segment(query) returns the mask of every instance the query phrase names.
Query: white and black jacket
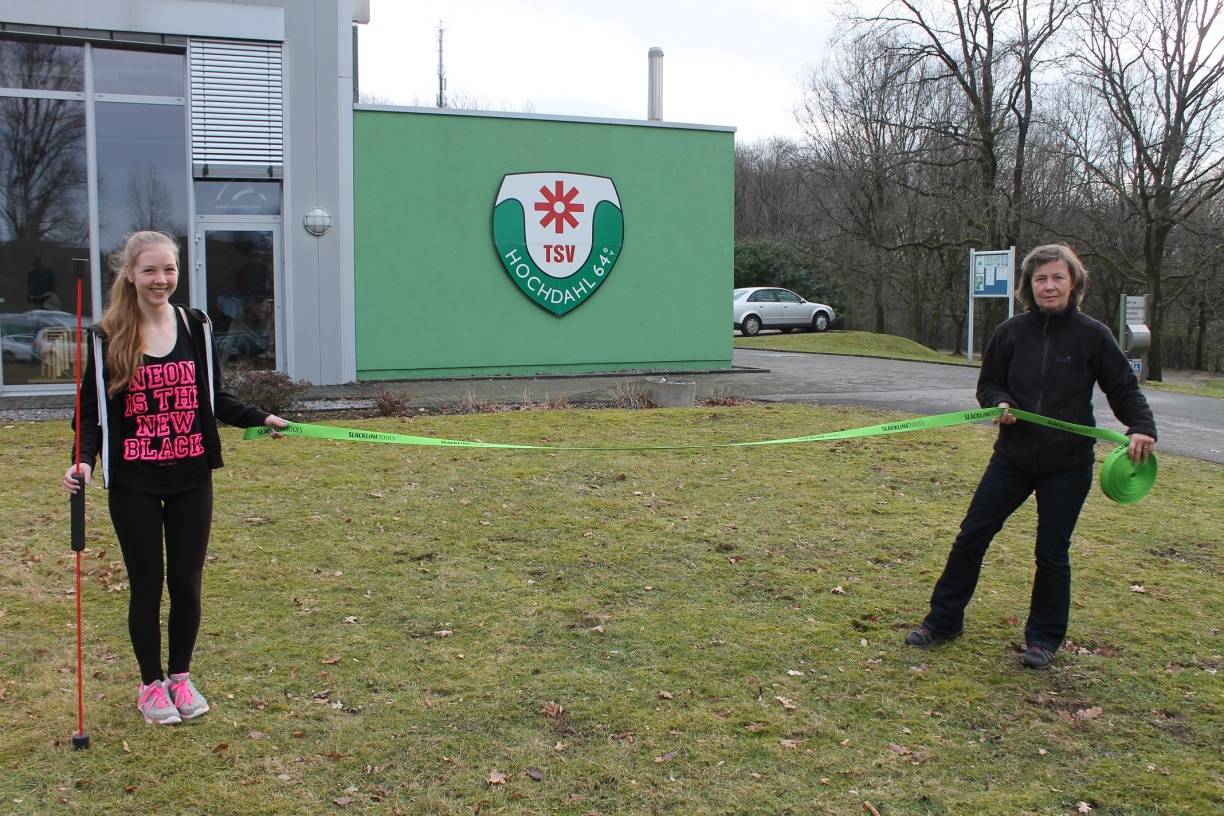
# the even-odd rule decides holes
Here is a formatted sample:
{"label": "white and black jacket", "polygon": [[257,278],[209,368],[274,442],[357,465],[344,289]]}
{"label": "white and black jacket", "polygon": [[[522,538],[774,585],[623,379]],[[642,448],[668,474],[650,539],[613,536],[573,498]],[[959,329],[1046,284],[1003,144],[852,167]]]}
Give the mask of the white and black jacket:
{"label": "white and black jacket", "polygon": [[[109,399],[106,394],[105,335],[96,327],[90,330],[89,348],[80,393],[80,462],[94,468],[97,457],[101,456],[103,484],[109,486],[122,468],[122,458],[114,453],[123,449],[120,428],[126,388]],[[269,414],[258,408],[242,403],[231,393],[222,389],[220,373],[210,319],[203,311],[175,306],[175,310],[190,336],[192,352],[198,371],[204,372],[198,409],[206,457],[211,469],[223,467],[217,420],[241,428],[262,426]],[[206,382],[207,400],[203,391]]]}

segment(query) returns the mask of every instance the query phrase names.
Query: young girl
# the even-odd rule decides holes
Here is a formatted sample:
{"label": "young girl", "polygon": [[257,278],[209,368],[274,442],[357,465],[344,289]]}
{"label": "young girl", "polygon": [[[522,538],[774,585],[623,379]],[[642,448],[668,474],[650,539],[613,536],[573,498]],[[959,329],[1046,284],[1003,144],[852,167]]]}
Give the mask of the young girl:
{"label": "young girl", "polygon": [[[191,680],[189,669],[201,618],[201,584],[212,515],[212,469],[223,466],[216,419],[235,426],[284,428],[287,421],[242,403],[221,388],[210,322],[204,313],[170,304],[178,280],[179,248],[170,236],[145,230],[130,235],[116,261],[116,275],[102,319],[92,333],[80,394],[80,461],[67,470],[62,484],[71,494],[80,489],[73,477],[79,473],[88,485],[99,454],[112,522],[121,548],[130,583],[128,627],[141,675],[136,707],[148,723],[171,724],[206,713],[210,707]],[[168,680],[162,669],[159,618],[163,580],[170,591]]]}

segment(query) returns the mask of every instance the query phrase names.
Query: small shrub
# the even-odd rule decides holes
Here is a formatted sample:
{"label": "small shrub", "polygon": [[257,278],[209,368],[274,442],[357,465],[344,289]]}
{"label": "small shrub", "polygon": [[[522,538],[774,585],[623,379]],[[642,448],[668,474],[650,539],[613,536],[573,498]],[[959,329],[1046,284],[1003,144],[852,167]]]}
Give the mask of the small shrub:
{"label": "small shrub", "polygon": [[565,410],[571,407],[568,398],[565,394],[559,394],[555,395],[546,395],[544,407],[549,410]]}
{"label": "small shrub", "polygon": [[460,401],[459,406],[459,413],[464,414],[488,413],[496,411],[496,407],[491,403],[476,397],[473,390],[468,390]]}
{"label": "small shrub", "polygon": [[614,407],[629,409],[647,409],[656,407],[649,397],[647,389],[640,383],[632,381],[625,381],[617,384],[609,390],[609,397]]}
{"label": "small shrub", "polygon": [[282,372],[269,370],[254,369],[244,364],[236,364],[229,367],[223,374],[223,385],[242,402],[259,407],[263,410],[278,415],[289,412],[297,403],[299,399],[312,384],[307,380],[294,380]]}
{"label": "small shrub", "polygon": [[737,395],[722,387],[714,387],[707,398],[701,401],[701,405],[710,406],[734,407],[754,404],[751,399]]}
{"label": "small shrub", "polygon": [[400,417],[408,415],[411,411],[410,404],[412,397],[410,393],[404,392],[395,392],[384,388],[379,391],[374,400],[374,407],[379,416],[390,417]]}

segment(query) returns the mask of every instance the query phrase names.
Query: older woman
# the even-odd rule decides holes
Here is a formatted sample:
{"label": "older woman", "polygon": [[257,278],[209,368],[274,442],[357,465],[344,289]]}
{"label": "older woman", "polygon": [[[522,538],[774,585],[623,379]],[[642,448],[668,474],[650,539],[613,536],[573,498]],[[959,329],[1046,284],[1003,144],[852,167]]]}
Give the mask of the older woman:
{"label": "older woman", "polygon": [[1154,418],[1127,360],[1106,325],[1079,312],[1088,276],[1079,258],[1065,245],[1042,245],[1023,259],[1016,294],[1027,310],[1000,325],[985,350],[976,394],[981,406],[1004,408],[993,455],[971,502],[930,601],[930,610],[921,624],[907,636],[906,644],[924,649],[958,637],[964,629],[964,611],[975,589],[985,551],[1008,517],[1035,492],[1037,499],[1036,565],[1022,666],[1048,670],[1065,636],[1069,615],[1071,580],[1069,550],[1072,531],[1092,483],[1094,439],[1017,420],[1007,409],[1012,407],[1079,424],[1095,425],[1092,404],[1094,384],[1099,384],[1117,418],[1128,428],[1130,458],[1137,462],[1146,459],[1156,444]]}

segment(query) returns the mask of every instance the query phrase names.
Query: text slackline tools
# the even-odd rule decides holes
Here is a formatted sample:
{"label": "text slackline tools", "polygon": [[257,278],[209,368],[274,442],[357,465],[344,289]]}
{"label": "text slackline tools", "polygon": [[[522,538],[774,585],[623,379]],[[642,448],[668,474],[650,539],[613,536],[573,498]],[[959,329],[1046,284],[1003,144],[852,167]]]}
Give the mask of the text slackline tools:
{"label": "text slackline tools", "polygon": [[[303,423],[292,423],[278,431],[281,435],[333,440],[421,446],[544,451],[638,451],[752,447],[852,439],[950,427],[995,418],[1002,414],[1002,409],[995,407],[946,413],[813,435],[743,442],[622,446],[564,446],[492,443],[419,436]],[[1155,481],[1157,469],[1155,457],[1150,454],[1143,463],[1133,463],[1127,454],[1128,438],[1120,432],[1061,421],[1013,408],[1010,413],[1021,420],[1122,445],[1107,456],[1100,475],[1101,489],[1110,499],[1122,504],[1134,504],[1149,492]],[[272,429],[263,426],[247,429],[243,438],[249,440],[270,436]]]}

